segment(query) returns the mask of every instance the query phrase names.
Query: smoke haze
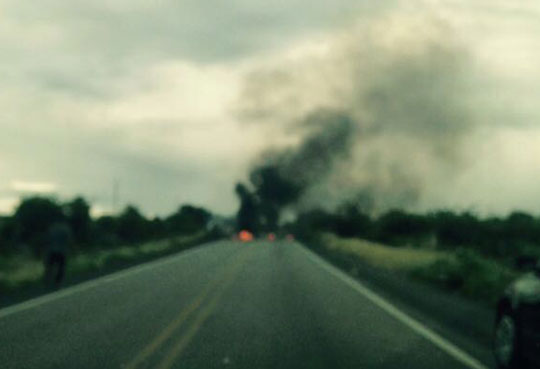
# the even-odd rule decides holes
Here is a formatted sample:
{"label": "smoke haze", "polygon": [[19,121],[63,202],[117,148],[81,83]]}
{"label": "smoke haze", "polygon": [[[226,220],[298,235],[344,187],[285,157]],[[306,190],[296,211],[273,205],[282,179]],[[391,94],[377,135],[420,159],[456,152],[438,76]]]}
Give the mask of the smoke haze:
{"label": "smoke haze", "polygon": [[369,22],[329,42],[322,40],[311,56],[253,71],[248,75],[241,99],[239,114],[248,124],[266,125],[285,137],[283,147],[276,147],[264,153],[254,166],[273,164],[292,182],[300,184],[303,190],[297,205],[301,207],[333,207],[345,201],[356,201],[366,210],[375,212],[395,207],[413,208],[419,206],[428,187],[451,182],[470,161],[467,138],[477,130],[479,123],[475,121],[469,105],[473,66],[464,47],[454,40],[446,24],[424,17],[390,18]]}

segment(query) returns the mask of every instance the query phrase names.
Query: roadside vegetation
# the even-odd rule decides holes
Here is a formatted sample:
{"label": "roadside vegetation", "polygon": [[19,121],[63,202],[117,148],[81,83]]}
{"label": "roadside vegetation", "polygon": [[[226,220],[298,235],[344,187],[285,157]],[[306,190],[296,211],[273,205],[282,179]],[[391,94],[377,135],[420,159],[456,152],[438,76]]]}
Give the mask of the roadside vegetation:
{"label": "roadside vegetation", "polygon": [[508,284],[519,275],[529,270],[540,254],[540,219],[525,213],[515,212],[504,218],[480,218],[471,213],[437,212],[423,215],[394,210],[373,218],[350,204],[335,212],[314,210],[301,214],[295,222],[286,227],[316,251],[354,274],[354,269],[363,264],[397,272],[425,282],[442,289],[490,304],[494,302]]}
{"label": "roadside vegetation", "polygon": [[391,271],[404,272],[412,272],[416,270],[428,267],[437,262],[447,262],[451,257],[449,253],[441,251],[414,248],[409,246],[398,248],[366,240],[351,238],[341,238],[331,233],[325,233],[321,235],[321,242],[329,251],[343,253],[354,257],[363,262],[372,265]]}
{"label": "roadside vegetation", "polygon": [[[123,267],[132,265],[183,250],[211,239],[211,235],[202,231],[191,235],[174,237],[169,239],[154,241],[133,245],[126,245],[113,248],[94,249],[87,252],[82,252],[72,255],[68,263],[66,272],[68,277],[79,277],[113,270]],[[43,262],[39,259],[20,256],[3,257],[0,262],[0,287],[5,291],[11,291],[22,287],[40,284],[43,277],[44,269]]]}
{"label": "roadside vegetation", "polygon": [[173,214],[167,217],[148,219],[135,206],[127,206],[124,211],[115,216],[110,215],[99,217],[95,219],[90,216],[90,206],[82,197],[62,204],[53,198],[33,197],[22,200],[13,215],[0,218],[0,293],[10,293],[22,288],[40,285],[44,274],[44,260],[47,255],[48,240],[47,233],[52,224],[59,221],[68,224],[72,234],[72,238],[67,257],[66,276],[68,281],[74,279],[81,280],[183,250],[209,240],[218,238],[221,234],[220,228],[213,223],[213,216],[207,210],[189,205],[182,206]]}

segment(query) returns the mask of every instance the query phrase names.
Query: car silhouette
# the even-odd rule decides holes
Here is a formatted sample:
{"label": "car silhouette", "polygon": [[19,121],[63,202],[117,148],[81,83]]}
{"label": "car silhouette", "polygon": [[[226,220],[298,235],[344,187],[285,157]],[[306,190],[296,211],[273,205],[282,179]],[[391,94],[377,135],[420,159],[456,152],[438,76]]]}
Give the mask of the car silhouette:
{"label": "car silhouette", "polygon": [[531,272],[518,279],[509,286],[502,297],[498,302],[494,334],[493,347],[496,361],[500,369],[531,368],[540,368],[540,260]]}

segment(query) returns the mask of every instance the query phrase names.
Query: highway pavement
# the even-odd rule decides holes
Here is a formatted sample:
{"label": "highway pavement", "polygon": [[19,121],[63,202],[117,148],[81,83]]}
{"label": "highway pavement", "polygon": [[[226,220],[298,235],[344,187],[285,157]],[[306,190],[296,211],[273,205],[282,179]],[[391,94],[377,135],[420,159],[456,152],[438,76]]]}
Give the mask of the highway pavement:
{"label": "highway pavement", "polygon": [[0,310],[0,368],[120,368],[131,369],[154,368],[158,369],[233,368],[315,368],[484,369],[490,364],[480,362],[473,353],[465,351],[360,283],[351,279],[297,243],[259,241],[247,243],[220,241],[110,275]]}

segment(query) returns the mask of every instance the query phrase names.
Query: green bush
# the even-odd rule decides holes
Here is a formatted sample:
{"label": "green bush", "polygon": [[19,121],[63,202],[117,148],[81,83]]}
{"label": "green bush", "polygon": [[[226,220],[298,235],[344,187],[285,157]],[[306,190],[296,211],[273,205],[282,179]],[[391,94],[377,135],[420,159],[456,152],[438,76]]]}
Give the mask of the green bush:
{"label": "green bush", "polygon": [[[66,271],[68,279],[77,276],[83,276],[96,273],[110,271],[143,262],[173,253],[181,251],[202,243],[217,239],[216,235],[209,234],[205,232],[201,232],[187,236],[171,238],[141,244],[101,249],[87,250],[68,256]],[[0,256],[0,291],[10,291],[41,283],[44,271],[42,260],[37,259],[26,256],[17,255],[9,257]]]}
{"label": "green bush", "polygon": [[455,292],[474,299],[486,301],[492,303],[500,296],[504,289],[512,280],[516,278],[517,273],[504,265],[498,262],[486,258],[474,250],[466,249],[461,248],[457,250],[453,258],[439,260],[428,266],[415,269],[412,273],[414,277],[436,285],[450,291]]}

